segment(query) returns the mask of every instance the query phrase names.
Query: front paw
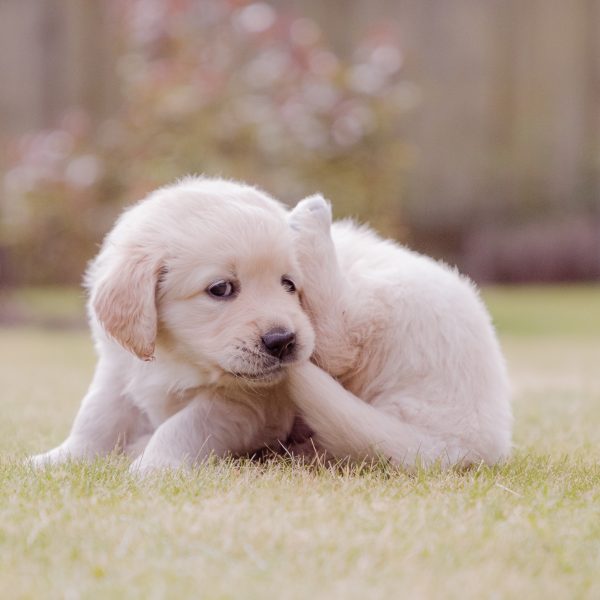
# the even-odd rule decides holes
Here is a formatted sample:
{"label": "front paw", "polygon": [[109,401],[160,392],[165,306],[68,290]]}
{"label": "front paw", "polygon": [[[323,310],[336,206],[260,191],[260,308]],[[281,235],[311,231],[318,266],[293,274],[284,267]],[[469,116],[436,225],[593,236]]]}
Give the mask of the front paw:
{"label": "front paw", "polygon": [[317,231],[329,233],[332,221],[332,212],[330,203],[319,194],[315,194],[300,201],[294,208],[289,215],[288,222],[291,228],[295,231],[304,233],[310,231]]}
{"label": "front paw", "polygon": [[26,464],[36,469],[42,469],[46,467],[53,466],[65,463],[72,459],[71,454],[60,446],[47,452],[27,457],[25,460]]}
{"label": "front paw", "polygon": [[45,454],[41,454],[29,456],[25,459],[25,464],[35,469],[42,469],[52,464],[52,461],[48,457],[48,453],[43,453]]}
{"label": "front paw", "polygon": [[144,453],[132,462],[129,468],[129,473],[134,476],[142,479],[161,472],[176,471],[187,466],[183,461],[167,458],[169,457],[154,456]]}

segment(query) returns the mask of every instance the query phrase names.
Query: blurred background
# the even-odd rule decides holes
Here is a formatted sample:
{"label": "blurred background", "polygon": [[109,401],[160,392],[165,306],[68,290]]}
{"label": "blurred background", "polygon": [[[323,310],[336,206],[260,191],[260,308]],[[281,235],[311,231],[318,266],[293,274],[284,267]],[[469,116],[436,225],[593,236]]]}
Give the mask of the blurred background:
{"label": "blurred background", "polygon": [[[600,211],[600,0],[0,0],[0,479],[0,599],[50,597],[238,597],[264,597],[273,588],[278,598],[365,597],[405,597],[500,598],[598,598],[600,552]],[[352,216],[417,249],[454,264],[480,283],[511,372],[515,419],[515,459],[499,469],[402,479],[386,469],[381,476],[348,477],[344,468],[316,488],[324,469],[294,470],[289,479],[261,466],[253,474],[242,465],[239,489],[252,488],[243,503],[215,464],[216,483],[200,478],[192,494],[179,478],[148,495],[99,462],[91,471],[69,470],[38,478],[22,469],[21,459],[63,441],[94,370],[94,351],[85,323],[82,273],[121,210],[156,187],[189,173],[244,179],[290,204],[319,190],[333,202],[336,217]],[[299,498],[286,503],[293,485],[303,485],[314,502],[314,516]],[[330,515],[337,532],[354,532],[343,544],[318,527]],[[278,509],[250,510],[270,488]],[[380,515],[402,517],[379,531]],[[211,546],[211,532],[222,527],[223,541]],[[159,510],[164,524],[150,532]]]}
{"label": "blurred background", "polygon": [[479,282],[563,282],[600,280],[600,0],[283,0],[267,2],[225,0],[0,0],[0,287],[78,283],[88,260],[124,205],[142,198],[148,191],[190,172],[240,179],[259,186],[289,204],[319,190],[331,200],[337,217],[352,216],[411,246],[457,265]]}

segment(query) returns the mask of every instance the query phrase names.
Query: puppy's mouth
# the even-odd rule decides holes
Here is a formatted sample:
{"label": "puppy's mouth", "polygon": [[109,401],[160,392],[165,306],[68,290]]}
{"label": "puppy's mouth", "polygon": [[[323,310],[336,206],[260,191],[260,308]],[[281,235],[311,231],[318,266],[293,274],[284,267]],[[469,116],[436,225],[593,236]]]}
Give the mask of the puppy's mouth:
{"label": "puppy's mouth", "polygon": [[277,364],[259,371],[255,370],[251,371],[231,371],[228,373],[238,380],[243,380],[247,382],[267,384],[268,383],[274,383],[282,378],[284,374],[285,366],[284,364]]}
{"label": "puppy's mouth", "polygon": [[242,381],[245,383],[253,383],[259,385],[269,385],[279,382],[285,375],[286,368],[296,361],[290,360],[285,360],[263,365],[253,365],[247,369],[242,368],[228,369],[226,373],[238,381]]}
{"label": "puppy's mouth", "polygon": [[251,384],[264,385],[274,384],[280,381],[284,376],[287,367],[298,361],[298,355],[297,351],[291,352],[281,357],[274,356],[253,348],[242,345],[236,349],[236,355],[227,364],[223,364],[223,368],[230,382],[235,381]]}

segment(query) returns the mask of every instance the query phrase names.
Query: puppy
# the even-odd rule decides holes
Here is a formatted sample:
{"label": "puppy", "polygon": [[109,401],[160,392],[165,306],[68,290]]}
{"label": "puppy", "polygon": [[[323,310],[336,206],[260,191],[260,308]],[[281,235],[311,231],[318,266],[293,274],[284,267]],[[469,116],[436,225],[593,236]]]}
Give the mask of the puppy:
{"label": "puppy", "polygon": [[300,304],[301,272],[294,255],[286,212],[278,202],[253,188],[225,181],[192,178],[160,190],[124,213],[106,239],[86,276],[89,318],[98,358],[95,374],[66,441],[56,448],[31,460],[36,465],[102,456],[117,450],[137,457],[131,469],[139,472],[194,463],[211,455],[240,454],[287,438],[297,411],[286,391],[285,373],[295,364],[308,361],[314,347],[314,332]]}
{"label": "puppy", "polygon": [[296,252],[303,274],[303,306],[309,315],[317,338],[312,362],[304,362],[289,370],[290,394],[309,427],[314,431],[314,441],[331,455],[361,460],[382,457],[411,470],[417,463],[427,466],[437,463],[444,467],[483,462],[493,464],[506,458],[510,452],[512,420],[507,376],[504,361],[489,316],[472,283],[446,266],[380,238],[367,228],[360,228],[348,221],[331,225],[331,206],[318,195],[301,201],[289,216]]}
{"label": "puppy", "polygon": [[504,364],[489,319],[471,284],[446,267],[376,237],[373,233],[344,222],[331,227],[330,206],[319,196],[304,200],[288,215],[278,202],[253,188],[221,180],[191,179],[158,191],[123,215],[88,271],[89,316],[99,358],[96,373],[66,441],[57,448],[32,459],[36,465],[103,455],[118,449],[136,458],[131,467],[136,472],[193,464],[211,455],[242,454],[287,440],[298,411],[315,433],[311,445],[336,457],[360,460],[384,457],[410,470],[418,463],[450,465],[501,461],[509,453],[511,420]]}

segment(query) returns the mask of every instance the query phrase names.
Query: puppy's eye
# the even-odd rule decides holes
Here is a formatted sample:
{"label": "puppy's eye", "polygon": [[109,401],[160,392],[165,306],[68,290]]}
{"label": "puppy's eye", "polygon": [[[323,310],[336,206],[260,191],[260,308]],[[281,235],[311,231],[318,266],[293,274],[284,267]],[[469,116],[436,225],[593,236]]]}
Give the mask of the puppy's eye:
{"label": "puppy's eye", "polygon": [[289,278],[285,276],[283,276],[281,280],[281,284],[288,292],[293,293],[296,291],[296,287],[293,281]]}
{"label": "puppy's eye", "polygon": [[207,289],[208,294],[214,297],[219,298],[229,298],[233,296],[236,292],[236,288],[233,282],[225,280],[221,280],[211,284]]}

